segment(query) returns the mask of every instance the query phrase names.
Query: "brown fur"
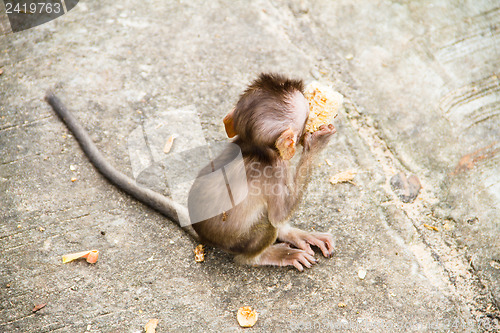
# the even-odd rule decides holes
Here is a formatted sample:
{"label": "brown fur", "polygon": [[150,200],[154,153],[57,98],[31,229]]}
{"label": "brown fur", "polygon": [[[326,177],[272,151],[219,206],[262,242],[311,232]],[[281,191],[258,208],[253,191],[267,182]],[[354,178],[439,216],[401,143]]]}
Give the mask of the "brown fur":
{"label": "brown fur", "polygon": [[[316,262],[310,245],[319,246],[326,257],[333,253],[333,240],[330,234],[309,233],[289,227],[287,222],[300,202],[307,183],[314,157],[326,144],[334,131],[333,125],[325,126],[313,134],[303,132],[308,113],[308,105],[303,95],[303,82],[296,80],[289,80],[282,76],[273,74],[261,74],[258,79],[251,84],[241,96],[236,106],[224,119],[228,135],[237,135],[233,141],[241,150],[245,166],[249,193],[245,199],[226,213],[193,224],[194,229],[203,241],[236,255],[237,261],[248,264],[267,265],[292,265],[300,270]],[[202,185],[195,183],[190,192],[190,202],[196,206],[205,200],[214,204],[218,197],[213,193],[214,186]],[[303,151],[295,171],[291,170],[289,160],[295,153],[298,141],[303,141]],[[224,153],[215,160],[214,165],[223,165],[229,161]],[[278,239],[287,244],[274,244]],[[299,248],[291,248],[290,244]]]}

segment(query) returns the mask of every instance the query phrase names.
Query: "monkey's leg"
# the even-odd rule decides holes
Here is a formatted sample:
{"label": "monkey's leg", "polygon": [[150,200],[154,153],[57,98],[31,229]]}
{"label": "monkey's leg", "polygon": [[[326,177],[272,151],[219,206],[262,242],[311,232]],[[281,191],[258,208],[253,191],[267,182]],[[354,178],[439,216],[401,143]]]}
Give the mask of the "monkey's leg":
{"label": "monkey's leg", "polygon": [[240,263],[254,265],[263,265],[286,266],[293,266],[302,272],[304,266],[309,268],[318,261],[316,259],[305,251],[300,249],[291,248],[289,244],[285,243],[280,243],[278,244],[272,245],[266,248],[263,252],[256,256],[250,256],[242,254],[235,257],[235,260]]}
{"label": "monkey's leg", "polygon": [[314,255],[314,251],[311,249],[311,245],[316,246],[320,249],[325,257],[329,257],[333,254],[334,248],[334,241],[332,235],[328,233],[311,232],[307,232],[296,228],[290,227],[287,223],[278,229],[278,240],[289,243],[300,249],[305,250],[309,255]]}

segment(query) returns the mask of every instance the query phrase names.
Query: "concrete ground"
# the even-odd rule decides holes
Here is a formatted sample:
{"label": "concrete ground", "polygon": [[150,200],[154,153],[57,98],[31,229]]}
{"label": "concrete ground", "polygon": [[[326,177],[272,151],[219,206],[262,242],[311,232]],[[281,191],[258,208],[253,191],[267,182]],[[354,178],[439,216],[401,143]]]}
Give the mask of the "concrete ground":
{"label": "concrete ground", "polygon": [[[325,1],[118,1],[81,1],[73,10],[53,21],[20,33],[10,33],[3,8],[0,4],[0,132],[0,332],[141,332],[150,318],[159,318],[158,332],[241,332],[235,317],[238,307],[251,305],[260,313],[258,323],[249,331],[368,332],[492,332],[500,330],[500,72],[500,8],[497,1]],[[292,222],[305,230],[332,231],[338,247],[333,258],[325,260],[318,252],[319,264],[301,273],[291,268],[237,266],[229,255],[209,247],[205,263],[194,262],[194,243],[167,219],[115,189],[91,166],[76,142],[42,98],[48,89],[54,90],[84,124],[111,163],[131,176],[136,172],[128,138],[137,127],[186,109],[196,115],[206,142],[226,139],[221,119],[230,110],[245,86],[261,71],[273,71],[308,80],[316,79],[332,83],[345,97],[344,107],[335,121],[338,132],[320,158],[304,203]],[[414,203],[403,203],[391,188],[390,178],[400,171],[418,176],[423,187]],[[100,259],[94,266],[83,261],[61,264],[61,254],[99,248]],[[352,183],[330,184],[328,178],[342,171],[357,171]],[[173,148],[180,150],[189,145],[180,139]],[[34,313],[33,306],[46,303],[45,307]]]}

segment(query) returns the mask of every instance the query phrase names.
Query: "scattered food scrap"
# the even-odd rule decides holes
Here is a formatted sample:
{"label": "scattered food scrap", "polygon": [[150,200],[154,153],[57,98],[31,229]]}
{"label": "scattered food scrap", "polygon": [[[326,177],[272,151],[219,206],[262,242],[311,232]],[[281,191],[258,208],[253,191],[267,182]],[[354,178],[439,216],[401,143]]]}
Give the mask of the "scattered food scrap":
{"label": "scattered food scrap", "polygon": [[343,308],[347,306],[345,303],[341,302],[339,302],[338,305],[339,308]]}
{"label": "scattered food scrap", "polygon": [[166,154],[168,154],[170,151],[173,145],[174,139],[177,138],[177,134],[174,134],[170,135],[166,142],[164,146],[163,152]]}
{"label": "scattered food scrap", "polygon": [[498,142],[496,141],[491,144],[485,147],[479,149],[469,154],[463,156],[459,161],[455,169],[451,175],[455,175],[472,169],[479,161],[490,158],[494,156],[499,152],[500,152],[500,148],[495,147]]}
{"label": "scattered food scrap", "polygon": [[145,332],[148,333],[154,333],[156,332],[156,328],[158,324],[159,320],[155,318],[156,319],[150,319],[146,325],[144,327]]}
{"label": "scattered food scrap", "polygon": [[250,327],[254,326],[258,318],[258,313],[253,309],[250,306],[240,307],[237,313],[237,318],[238,322],[241,327]]}
{"label": "scattered food scrap", "polygon": [[332,166],[333,164],[331,160],[327,159],[325,159],[325,161],[328,166]]}
{"label": "scattered food scrap", "polygon": [[45,307],[48,304],[46,303],[43,303],[35,305],[33,309],[32,310],[33,313],[38,311]]}
{"label": "scattered food scrap", "polygon": [[204,260],[204,254],[205,256],[204,250],[204,246],[201,244],[200,244],[194,249],[195,257],[195,261],[198,262],[203,262]]}
{"label": "scattered food scrap", "polygon": [[437,227],[431,225],[425,224],[423,224],[424,227],[430,230],[437,231],[439,231]]}
{"label": "scattered food scrap", "polygon": [[72,177],[71,180],[73,182],[74,182],[78,179],[76,177]]}
{"label": "scattered food scrap", "polygon": [[354,185],[356,184],[352,181],[357,173],[354,171],[343,171],[333,176],[329,179],[330,183],[334,185],[337,184],[345,182],[348,182]]}
{"label": "scattered food scrap", "polygon": [[413,175],[407,178],[405,172],[400,172],[390,178],[390,184],[392,189],[404,203],[409,203],[413,202],[418,195],[421,188],[421,184],[417,176]]}
{"label": "scattered food scrap", "polygon": [[490,261],[490,266],[496,269],[499,269],[500,271],[500,262],[493,260]]}
{"label": "scattered food scrap", "polygon": [[363,269],[359,269],[358,272],[358,276],[361,280],[365,279],[367,273],[366,270]]}
{"label": "scattered food scrap", "polygon": [[63,263],[67,263],[77,259],[84,258],[85,258],[88,263],[96,263],[98,259],[99,250],[91,250],[90,251],[86,251],[75,253],[64,255],[62,257]]}

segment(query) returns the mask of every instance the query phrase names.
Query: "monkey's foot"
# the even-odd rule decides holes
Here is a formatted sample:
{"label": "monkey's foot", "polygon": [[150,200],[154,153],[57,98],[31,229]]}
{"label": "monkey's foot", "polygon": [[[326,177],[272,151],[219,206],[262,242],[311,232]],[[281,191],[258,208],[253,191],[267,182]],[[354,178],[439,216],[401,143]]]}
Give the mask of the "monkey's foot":
{"label": "monkey's foot", "polygon": [[300,249],[291,248],[289,244],[285,243],[279,243],[268,247],[267,249],[256,257],[250,258],[243,255],[238,255],[235,259],[241,263],[256,265],[292,266],[296,267],[299,271],[303,271],[304,266],[309,268],[318,261],[316,259],[305,251]]}
{"label": "monkey's foot", "polygon": [[278,239],[285,242],[289,243],[300,249],[304,250],[309,254],[314,255],[314,251],[311,249],[311,245],[316,246],[319,248],[325,257],[329,257],[333,254],[334,248],[334,241],[332,235],[328,233],[310,232],[303,231],[299,229],[287,226],[281,227],[278,232]]}

